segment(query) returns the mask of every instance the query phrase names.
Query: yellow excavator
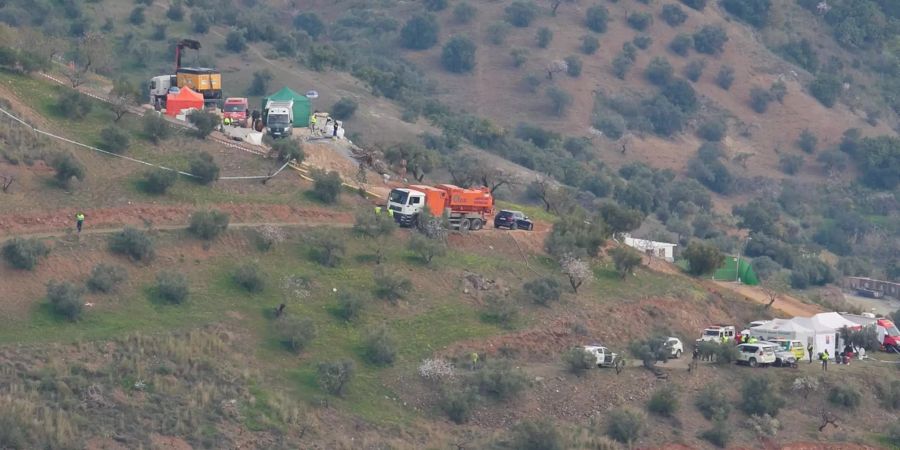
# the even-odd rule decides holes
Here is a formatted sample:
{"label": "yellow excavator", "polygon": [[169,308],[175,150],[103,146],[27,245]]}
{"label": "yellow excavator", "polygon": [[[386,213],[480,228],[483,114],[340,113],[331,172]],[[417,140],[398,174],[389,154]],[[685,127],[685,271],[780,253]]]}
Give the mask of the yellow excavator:
{"label": "yellow excavator", "polygon": [[222,86],[221,73],[218,69],[197,67],[181,67],[182,55],[185,49],[198,50],[202,47],[198,41],[190,39],[183,39],[176,44],[175,53],[175,75],[165,75],[153,77],[150,81],[150,103],[158,110],[165,108],[166,98],[171,87],[179,88],[188,87],[202,94],[204,98],[204,102],[207,107],[218,106],[222,99]]}

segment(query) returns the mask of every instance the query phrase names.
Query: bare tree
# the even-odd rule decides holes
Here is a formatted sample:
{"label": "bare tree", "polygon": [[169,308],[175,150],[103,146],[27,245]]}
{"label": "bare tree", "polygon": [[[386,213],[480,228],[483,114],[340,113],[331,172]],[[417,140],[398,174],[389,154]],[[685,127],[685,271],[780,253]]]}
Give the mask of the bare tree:
{"label": "bare tree", "polygon": [[564,0],[550,0],[551,8],[551,14],[554,18],[556,16],[558,7],[560,6],[563,1]]}
{"label": "bare tree", "polygon": [[552,80],[554,73],[566,72],[568,69],[568,65],[565,60],[554,60],[549,63],[546,68],[548,74],[548,78]]}
{"label": "bare tree", "polygon": [[574,293],[577,294],[579,288],[585,283],[589,282],[593,275],[590,265],[584,261],[569,254],[562,256],[560,263],[563,272],[568,278]]}
{"label": "bare tree", "polygon": [[838,418],[832,413],[828,411],[822,411],[821,416],[824,423],[817,429],[821,432],[830,424],[837,428],[838,426],[837,422]]}
{"label": "bare tree", "polygon": [[761,283],[760,286],[762,290],[768,298],[769,302],[765,307],[766,309],[771,308],[779,296],[787,290],[788,286],[787,282],[783,277],[776,274]]}
{"label": "bare tree", "polygon": [[535,180],[530,184],[529,189],[533,195],[542,201],[546,212],[550,212],[552,204],[551,203],[552,196],[551,191],[554,189],[551,185],[548,179],[542,177]]}
{"label": "bare tree", "polygon": [[114,122],[118,122],[131,107],[136,105],[139,100],[139,92],[131,83],[124,79],[115,80],[108,97],[112,109],[116,116]]}
{"label": "bare tree", "polygon": [[105,37],[101,34],[92,32],[85,35],[74,42],[72,50],[73,58],[65,67],[63,74],[69,81],[72,88],[76,88],[86,82],[88,73],[105,67],[109,61],[110,53]]}

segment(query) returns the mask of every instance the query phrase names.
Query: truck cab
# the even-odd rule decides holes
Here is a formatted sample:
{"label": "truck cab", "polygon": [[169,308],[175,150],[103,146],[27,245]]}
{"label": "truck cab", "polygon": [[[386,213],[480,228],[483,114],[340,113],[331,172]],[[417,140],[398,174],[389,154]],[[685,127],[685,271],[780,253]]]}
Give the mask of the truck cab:
{"label": "truck cab", "polygon": [[598,345],[586,345],[586,346],[577,347],[594,356],[596,360],[597,367],[614,367],[618,361],[618,355],[612,352],[606,347]]}
{"label": "truck cab", "polygon": [[267,106],[265,112],[265,121],[268,133],[274,138],[280,138],[292,135],[293,127],[293,104],[289,101],[270,101]]}
{"label": "truck cab", "polygon": [[708,341],[723,342],[723,341],[730,342],[734,342],[736,334],[734,326],[718,325],[708,327],[704,330],[701,336],[697,341],[698,342]]}
{"label": "truck cab", "polygon": [[172,87],[177,87],[175,75],[164,75],[162,76],[157,76],[152,78],[149,85],[149,102],[158,111],[166,108],[166,99],[169,92]]}
{"label": "truck cab", "polygon": [[224,103],[223,110],[223,117],[231,119],[233,121],[243,121],[247,119],[247,111],[249,107],[248,98],[227,98]]}
{"label": "truck cab", "polygon": [[395,188],[390,193],[388,199],[387,208],[391,211],[394,218],[401,226],[413,226],[416,224],[418,215],[422,212],[426,197],[425,193],[407,188]]}
{"label": "truck cab", "polygon": [[442,184],[437,186],[417,185],[411,185],[406,188],[395,188],[390,192],[387,203],[387,208],[401,226],[415,226],[418,222],[418,217],[426,208],[434,217],[445,217],[451,228],[463,231],[474,230],[480,230],[487,221],[487,217],[493,213],[493,197],[487,188],[467,189],[452,185]]}

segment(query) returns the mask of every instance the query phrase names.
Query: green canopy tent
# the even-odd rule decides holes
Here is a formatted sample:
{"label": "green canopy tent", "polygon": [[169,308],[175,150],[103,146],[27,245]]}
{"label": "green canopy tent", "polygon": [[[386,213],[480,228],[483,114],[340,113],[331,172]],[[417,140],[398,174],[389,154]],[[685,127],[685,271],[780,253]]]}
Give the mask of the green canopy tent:
{"label": "green canopy tent", "polygon": [[289,88],[285,87],[280,90],[272,94],[262,98],[262,102],[261,111],[265,111],[266,105],[269,100],[284,101],[293,100],[293,115],[294,117],[293,126],[304,127],[308,126],[311,114],[311,102],[305,95],[297,93]]}
{"label": "green canopy tent", "polygon": [[740,258],[739,268],[738,265],[738,257],[732,256],[727,256],[724,263],[713,275],[713,280],[726,281],[737,281],[738,277],[742,283],[749,285],[759,285],[759,280],[752,267],[751,262],[744,258]]}

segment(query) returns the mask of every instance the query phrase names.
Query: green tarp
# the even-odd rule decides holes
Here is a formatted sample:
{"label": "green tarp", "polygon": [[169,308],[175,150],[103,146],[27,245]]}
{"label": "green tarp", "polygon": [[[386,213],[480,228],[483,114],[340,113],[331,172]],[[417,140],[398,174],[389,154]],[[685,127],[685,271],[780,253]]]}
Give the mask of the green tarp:
{"label": "green tarp", "polygon": [[293,125],[296,127],[308,127],[311,114],[311,102],[305,95],[299,94],[287,87],[285,87],[280,90],[272,94],[262,98],[261,111],[265,111],[266,104],[270,100],[282,101],[293,100],[293,114],[294,118]]}
{"label": "green tarp", "polygon": [[[727,256],[724,264],[713,274],[713,279],[721,281],[738,281],[738,257],[734,256]],[[739,277],[740,281],[744,284],[751,285],[758,285],[759,281],[749,261],[744,258],[740,258]]]}

